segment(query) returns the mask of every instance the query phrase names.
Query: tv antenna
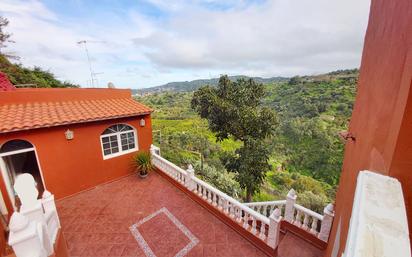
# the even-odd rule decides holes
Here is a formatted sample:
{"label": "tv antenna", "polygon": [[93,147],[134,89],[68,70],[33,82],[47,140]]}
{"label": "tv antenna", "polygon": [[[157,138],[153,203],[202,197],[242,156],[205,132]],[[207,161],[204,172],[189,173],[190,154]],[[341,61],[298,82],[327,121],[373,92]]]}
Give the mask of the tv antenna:
{"label": "tv antenna", "polygon": [[90,74],[90,78],[91,86],[92,87],[98,86],[96,75],[103,74],[94,72],[92,66],[90,57],[89,52],[87,47],[87,43],[106,43],[103,41],[98,41],[86,40],[82,40],[77,42],[78,45],[84,45],[84,47],[86,54],[89,67]]}

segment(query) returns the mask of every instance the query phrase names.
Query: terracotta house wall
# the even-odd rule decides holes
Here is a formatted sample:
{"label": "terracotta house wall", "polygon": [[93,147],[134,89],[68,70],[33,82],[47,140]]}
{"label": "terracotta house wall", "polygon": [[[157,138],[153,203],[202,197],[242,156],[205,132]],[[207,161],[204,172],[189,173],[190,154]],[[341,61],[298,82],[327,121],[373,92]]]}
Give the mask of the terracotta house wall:
{"label": "terracotta house wall", "polygon": [[[12,139],[21,139],[29,141],[35,146],[46,187],[51,192],[55,195],[57,199],[71,195],[80,191],[88,189],[105,182],[130,174],[134,169],[131,163],[131,159],[134,153],[131,153],[103,160],[100,138],[101,133],[108,127],[114,124],[121,123],[129,124],[137,130],[138,144],[140,150],[149,150],[152,142],[152,132],[150,115],[143,116],[102,121],[46,128],[10,133],[0,134],[0,145]],[[68,128],[74,132],[74,140],[66,140],[64,133]],[[141,118],[145,119],[146,123],[144,127],[140,127],[139,123]]]}
{"label": "terracotta house wall", "polygon": [[346,143],[343,169],[336,199],[336,214],[326,256],[340,256],[344,249],[351,215],[357,176],[360,170],[369,170],[395,177],[401,181],[404,193],[409,221],[412,216],[412,157],[412,98],[410,91],[412,76],[412,2],[408,0],[389,1],[381,0],[372,0],[368,27],[365,39],[357,95],[351,120],[349,130],[356,138],[356,142],[350,141]]}

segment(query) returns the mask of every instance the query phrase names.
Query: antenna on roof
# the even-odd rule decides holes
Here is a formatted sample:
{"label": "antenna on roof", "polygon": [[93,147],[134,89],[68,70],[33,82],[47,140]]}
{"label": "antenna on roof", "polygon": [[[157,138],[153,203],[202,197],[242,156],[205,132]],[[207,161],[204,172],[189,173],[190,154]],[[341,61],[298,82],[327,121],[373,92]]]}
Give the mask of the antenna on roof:
{"label": "antenna on roof", "polygon": [[98,82],[96,76],[103,73],[97,73],[93,71],[91,62],[89,52],[87,47],[87,43],[105,43],[105,41],[100,41],[84,40],[80,40],[82,41],[78,41],[77,44],[82,45],[83,43],[86,54],[89,66],[90,76],[91,80],[91,87],[93,87],[98,86]]}

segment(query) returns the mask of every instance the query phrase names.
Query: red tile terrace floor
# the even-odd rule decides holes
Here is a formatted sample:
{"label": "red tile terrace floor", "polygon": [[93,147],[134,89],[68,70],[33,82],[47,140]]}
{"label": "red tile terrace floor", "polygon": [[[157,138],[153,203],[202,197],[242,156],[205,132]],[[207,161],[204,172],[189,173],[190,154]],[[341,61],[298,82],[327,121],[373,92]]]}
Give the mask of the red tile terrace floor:
{"label": "red tile terrace floor", "polygon": [[[133,175],[108,184],[102,185],[90,190],[60,201],[57,204],[63,232],[67,241],[70,257],[83,256],[87,257],[124,256],[132,257],[145,256],[170,257],[176,256],[217,257],[243,257],[266,256],[263,252],[256,248],[252,244],[205,209],[193,201],[189,197],[154,171],[147,178],[142,180],[137,176]],[[305,251],[310,245],[291,235],[287,234],[281,242],[288,248],[279,249],[279,256],[292,257],[315,257],[322,256],[318,251]],[[134,226],[134,234],[130,231],[130,226]],[[297,243],[296,247],[291,246]]]}

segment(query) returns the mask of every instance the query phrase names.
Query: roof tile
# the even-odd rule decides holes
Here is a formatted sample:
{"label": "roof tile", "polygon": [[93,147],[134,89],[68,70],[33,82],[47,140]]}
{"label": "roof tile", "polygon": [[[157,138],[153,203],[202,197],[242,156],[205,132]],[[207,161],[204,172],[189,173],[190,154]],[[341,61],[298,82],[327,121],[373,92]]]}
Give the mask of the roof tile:
{"label": "roof tile", "polygon": [[151,113],[153,110],[145,106],[130,98],[119,98],[115,99],[87,100],[76,101],[56,102],[38,102],[32,103],[28,102],[23,104],[10,104],[0,105],[0,133],[11,132],[30,129],[54,126],[103,120],[142,115]]}

